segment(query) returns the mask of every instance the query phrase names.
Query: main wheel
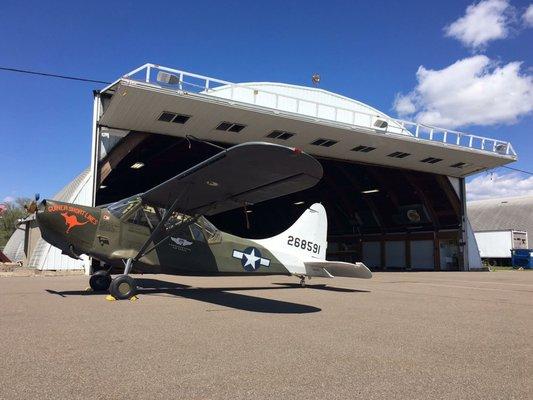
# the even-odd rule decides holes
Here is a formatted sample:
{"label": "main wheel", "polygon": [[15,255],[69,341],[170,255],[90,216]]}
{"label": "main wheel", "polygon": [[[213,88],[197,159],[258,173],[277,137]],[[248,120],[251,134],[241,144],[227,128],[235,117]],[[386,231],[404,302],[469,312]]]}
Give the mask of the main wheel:
{"label": "main wheel", "polygon": [[111,295],[117,299],[128,299],[135,295],[136,289],[136,285],[134,279],[128,275],[120,275],[113,279],[109,287],[109,291]]}
{"label": "main wheel", "polygon": [[96,291],[104,291],[108,290],[112,280],[109,273],[107,271],[103,270],[99,270],[90,277],[89,283],[91,288]]}

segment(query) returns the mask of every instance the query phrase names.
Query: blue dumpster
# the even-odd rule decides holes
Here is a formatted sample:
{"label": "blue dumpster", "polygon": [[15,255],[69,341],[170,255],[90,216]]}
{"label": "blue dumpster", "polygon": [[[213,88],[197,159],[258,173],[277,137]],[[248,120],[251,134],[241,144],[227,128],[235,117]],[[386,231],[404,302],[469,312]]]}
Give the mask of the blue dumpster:
{"label": "blue dumpster", "polygon": [[513,268],[533,269],[533,249],[513,249],[512,252],[512,264]]}

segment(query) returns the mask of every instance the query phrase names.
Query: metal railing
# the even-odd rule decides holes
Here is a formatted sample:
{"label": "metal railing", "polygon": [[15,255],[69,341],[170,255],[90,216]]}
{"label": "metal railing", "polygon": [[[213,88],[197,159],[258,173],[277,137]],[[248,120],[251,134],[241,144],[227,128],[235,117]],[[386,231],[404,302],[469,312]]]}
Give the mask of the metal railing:
{"label": "metal railing", "polygon": [[328,104],[244,85],[148,63],[126,74],[123,78],[144,82],[166,88],[205,95],[213,95],[217,92],[216,97],[237,102],[270,108],[274,110],[311,117],[317,120],[331,121],[349,126],[353,129],[361,128],[385,134],[396,135],[408,135],[419,140],[441,143],[447,145],[478,150],[491,153],[516,157],[516,153],[510,142],[484,137],[462,132],[389,117],[381,114],[335,106]]}

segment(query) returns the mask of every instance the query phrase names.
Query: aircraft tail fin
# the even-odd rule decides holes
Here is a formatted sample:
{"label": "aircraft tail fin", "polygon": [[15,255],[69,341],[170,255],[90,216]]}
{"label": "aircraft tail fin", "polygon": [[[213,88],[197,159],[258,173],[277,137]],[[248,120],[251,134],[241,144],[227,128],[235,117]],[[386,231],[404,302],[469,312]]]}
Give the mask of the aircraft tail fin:
{"label": "aircraft tail fin", "polygon": [[293,225],[281,234],[267,239],[260,240],[259,242],[269,248],[278,249],[302,259],[310,259],[325,260],[326,256],[327,242],[327,216],[326,211],[323,205],[319,203],[315,203],[307,209]]}

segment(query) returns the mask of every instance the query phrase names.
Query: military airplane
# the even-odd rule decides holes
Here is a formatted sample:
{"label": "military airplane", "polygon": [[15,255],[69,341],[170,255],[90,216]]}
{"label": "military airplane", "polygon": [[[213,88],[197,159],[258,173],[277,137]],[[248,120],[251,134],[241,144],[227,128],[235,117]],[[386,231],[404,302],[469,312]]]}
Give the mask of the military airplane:
{"label": "military airplane", "polygon": [[[129,274],[133,272],[181,275],[292,275],[300,278],[300,285],[305,286],[305,277],[337,277],[371,278],[372,274],[364,264],[326,261],[327,233],[327,215],[323,206],[317,203],[308,208],[294,224],[284,232],[273,237],[256,240],[242,238],[218,230],[206,217],[237,208],[244,207],[303,190],[316,185],[323,175],[322,166],[316,159],[298,149],[269,143],[251,142],[229,148],[143,193],[106,205],[90,207],[45,199],[33,207],[43,239],[75,259],[85,253],[107,267],[94,272],[89,280],[92,290],[108,291],[115,299],[129,299],[136,293],[135,281]],[[111,268],[123,268],[123,273],[112,279]]]}

